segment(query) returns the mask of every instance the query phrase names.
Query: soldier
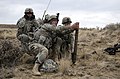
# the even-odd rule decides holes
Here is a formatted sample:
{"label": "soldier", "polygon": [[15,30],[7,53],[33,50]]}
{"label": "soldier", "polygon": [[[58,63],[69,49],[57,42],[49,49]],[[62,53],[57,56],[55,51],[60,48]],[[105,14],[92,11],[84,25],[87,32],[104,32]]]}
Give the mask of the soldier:
{"label": "soldier", "polygon": [[39,66],[42,65],[43,62],[47,59],[48,53],[48,49],[44,46],[40,44],[36,43],[35,44],[34,38],[34,34],[37,29],[38,27],[39,29],[39,24],[37,22],[35,18],[35,16],[33,12],[33,9],[29,8],[26,8],[25,11],[25,15],[19,20],[18,20],[17,24],[18,28],[17,37],[19,41],[21,41],[22,46],[23,50],[25,48],[24,52],[32,53],[30,52],[34,53],[35,57],[36,56],[35,60],[36,58],[35,64],[32,71],[33,71],[34,75],[41,75],[41,74],[38,69],[39,69]]}
{"label": "soldier", "polygon": [[36,31],[39,26],[38,22],[36,21],[34,13],[32,8],[26,8],[24,13],[26,14],[24,16],[18,20],[17,25],[18,28],[17,35],[18,40],[22,41],[21,42],[23,51],[28,51],[28,47],[27,46],[29,42],[33,39],[33,35],[35,31]]}
{"label": "soldier", "polygon": [[49,20],[50,16],[49,14],[46,14],[44,20],[43,19],[44,24],[47,23],[49,23],[48,18]]}
{"label": "soldier", "polygon": [[[53,41],[55,40],[52,40],[56,37],[55,32],[56,27],[58,22],[56,15],[50,15],[52,16],[48,15],[47,16],[45,20],[44,19],[45,24],[36,32],[34,37],[36,40],[37,41],[39,42],[37,43],[44,45],[46,48],[47,46],[48,51],[49,49],[49,53],[50,55],[51,50],[52,52]],[[50,58],[51,54],[50,56],[49,54],[49,58]]]}
{"label": "soldier", "polygon": [[[62,56],[66,58],[71,57],[69,56],[71,52],[72,54],[74,47],[73,49],[74,45],[74,41],[73,32],[72,30],[71,33],[66,34],[61,37],[62,40],[61,51],[63,55]],[[65,17],[62,19],[62,23],[64,27],[70,26],[72,22],[70,18],[71,17]]]}

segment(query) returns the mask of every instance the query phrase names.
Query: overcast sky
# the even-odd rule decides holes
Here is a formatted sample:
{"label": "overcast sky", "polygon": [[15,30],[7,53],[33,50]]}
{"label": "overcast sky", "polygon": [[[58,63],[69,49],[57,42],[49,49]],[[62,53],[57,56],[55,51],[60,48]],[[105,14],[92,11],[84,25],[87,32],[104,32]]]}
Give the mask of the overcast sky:
{"label": "overcast sky", "polygon": [[[51,0],[51,2],[47,11],[46,14],[50,14],[50,15],[58,13],[60,13],[60,19],[59,24],[61,24],[61,22],[62,18],[67,16],[72,18],[73,23],[77,21],[80,22],[80,27],[94,27],[98,26],[99,27],[103,27],[107,24],[111,23],[115,23],[120,22],[120,0]],[[16,24],[17,20],[23,16],[25,8],[33,8],[36,19],[38,18],[42,18],[44,10],[45,10],[49,2],[49,0],[0,0],[0,24]]]}

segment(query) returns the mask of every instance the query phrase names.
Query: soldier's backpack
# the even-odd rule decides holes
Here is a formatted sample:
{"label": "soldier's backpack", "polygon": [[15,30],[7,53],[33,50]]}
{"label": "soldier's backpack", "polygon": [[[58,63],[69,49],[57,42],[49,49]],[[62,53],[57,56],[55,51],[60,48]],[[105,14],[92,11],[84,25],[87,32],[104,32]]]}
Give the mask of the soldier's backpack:
{"label": "soldier's backpack", "polygon": [[40,69],[40,71],[45,72],[57,72],[58,70],[58,64],[54,61],[51,59],[47,59],[43,64]]}

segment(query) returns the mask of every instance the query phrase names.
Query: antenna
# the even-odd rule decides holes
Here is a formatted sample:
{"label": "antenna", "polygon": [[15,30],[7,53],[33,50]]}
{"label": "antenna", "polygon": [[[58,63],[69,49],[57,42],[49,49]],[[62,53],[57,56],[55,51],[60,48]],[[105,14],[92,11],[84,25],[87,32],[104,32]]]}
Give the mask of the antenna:
{"label": "antenna", "polygon": [[46,11],[45,9],[42,17],[42,21],[44,17],[47,10],[48,9],[51,2],[51,0],[49,0],[49,2],[46,8]]}

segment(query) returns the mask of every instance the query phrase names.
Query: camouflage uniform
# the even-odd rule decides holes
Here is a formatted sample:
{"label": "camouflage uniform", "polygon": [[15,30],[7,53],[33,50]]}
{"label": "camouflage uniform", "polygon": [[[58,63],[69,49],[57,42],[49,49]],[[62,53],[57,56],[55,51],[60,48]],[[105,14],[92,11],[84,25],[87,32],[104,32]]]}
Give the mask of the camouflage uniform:
{"label": "camouflage uniform", "polygon": [[[39,26],[38,22],[36,21],[35,16],[33,13],[33,10],[30,8],[26,8],[25,13],[25,15],[21,18],[18,20],[17,25],[18,29],[17,36],[18,40],[20,40],[22,45],[23,51],[28,51],[28,43],[30,43],[32,41],[34,32],[36,31]],[[31,12],[32,16],[30,17],[28,17],[27,13],[30,12]]]}
{"label": "camouflage uniform", "polygon": [[[17,37],[19,41],[20,39],[22,47],[23,51],[23,52],[27,52],[30,53],[30,52],[35,53],[33,54],[38,56],[36,56],[37,60],[34,62],[38,63],[42,63],[47,57],[48,53],[48,49],[42,45],[35,43],[34,38],[34,34],[35,32],[40,26],[36,20],[35,17],[35,15],[33,15],[33,10],[30,8],[26,8],[24,17],[23,17],[19,20],[18,20],[17,24],[18,28]],[[32,14],[31,18],[28,17],[26,13],[28,12],[32,13]],[[26,18],[27,17],[29,18]]]}
{"label": "camouflage uniform", "polygon": [[[66,30],[64,32],[68,32],[66,34],[63,34],[63,36],[61,38],[62,39],[62,45],[61,45],[61,49],[60,49],[62,53],[62,57],[66,57],[66,58],[71,57],[69,56],[71,52],[72,53],[74,49],[74,36],[73,36],[73,30],[69,31],[69,30]],[[72,23],[71,19],[69,17],[65,17],[62,20],[63,27],[67,27],[67,25],[70,25]],[[68,33],[69,32],[69,33]]]}

